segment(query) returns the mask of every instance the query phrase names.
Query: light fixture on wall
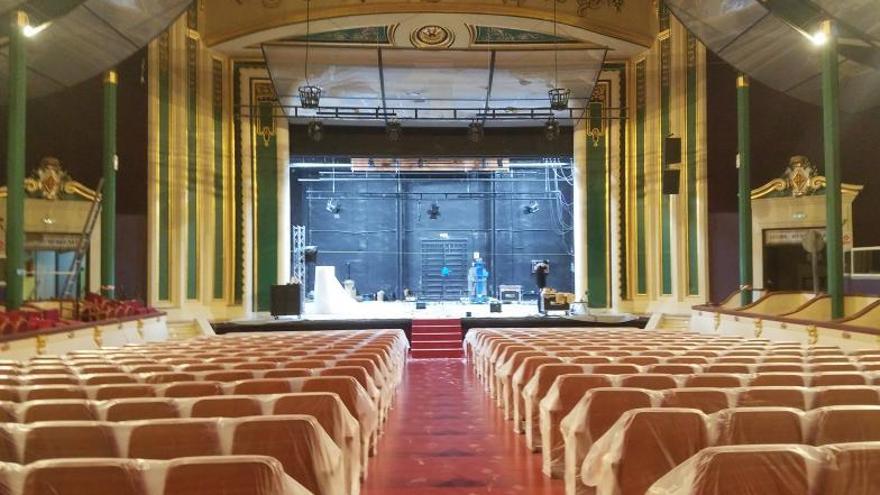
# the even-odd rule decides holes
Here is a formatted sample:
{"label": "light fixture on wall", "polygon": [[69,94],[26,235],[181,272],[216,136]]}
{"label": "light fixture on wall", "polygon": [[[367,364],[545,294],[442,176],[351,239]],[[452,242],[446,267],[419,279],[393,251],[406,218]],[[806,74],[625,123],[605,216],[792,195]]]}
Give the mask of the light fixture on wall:
{"label": "light fixture on wall", "polygon": [[401,139],[402,133],[402,126],[399,120],[395,119],[387,121],[385,129],[387,139],[392,142],[397,142]]}
{"label": "light fixture on wall", "polygon": [[548,91],[550,102],[550,106],[551,110],[558,111],[565,110],[568,108],[571,90],[566,88],[559,87],[558,66],[558,34],[557,11],[557,5],[559,0],[552,0],[554,5],[553,14],[554,40],[554,88]]}
{"label": "light fixture on wall", "polygon": [[532,214],[537,213],[540,209],[538,202],[533,200],[529,204],[524,206],[523,208],[523,212],[528,215],[528,214]]}
{"label": "light fixture on wall", "polygon": [[481,142],[484,136],[484,128],[483,124],[479,121],[475,119],[468,127],[468,131],[467,136],[470,141],[474,143],[478,143]]}
{"label": "light fixture on wall", "polygon": [[551,116],[545,123],[544,128],[545,138],[549,141],[554,141],[559,137],[560,133],[560,126],[558,121],[555,116]]}
{"label": "light fixture on wall", "polygon": [[327,201],[325,208],[326,210],[337,218],[339,217],[342,209],[338,202],[332,198]]}
{"label": "light fixture on wall", "polygon": [[312,120],[308,125],[307,133],[309,138],[313,141],[318,142],[322,140],[324,136],[324,127],[323,123],[317,120]]}
{"label": "light fixture on wall", "polygon": [[307,5],[306,14],[306,27],[304,67],[304,75],[306,84],[299,87],[298,90],[302,108],[314,109],[319,108],[322,91],[320,87],[311,84],[309,78],[310,33],[310,6],[311,0],[305,0]]}
{"label": "light fixture on wall", "polygon": [[427,211],[428,217],[433,220],[439,219],[440,215],[440,209],[439,205],[435,202],[433,202],[430,207]]}

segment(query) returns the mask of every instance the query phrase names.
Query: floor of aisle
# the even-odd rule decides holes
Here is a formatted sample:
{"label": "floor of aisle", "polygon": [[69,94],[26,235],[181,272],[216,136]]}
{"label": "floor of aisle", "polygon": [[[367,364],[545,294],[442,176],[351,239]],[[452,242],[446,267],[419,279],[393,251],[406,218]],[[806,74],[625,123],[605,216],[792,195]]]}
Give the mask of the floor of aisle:
{"label": "floor of aisle", "polygon": [[367,478],[362,491],[362,495],[560,495],[565,492],[561,480],[550,480],[541,474],[541,455],[528,452],[523,436],[514,434],[511,423],[506,421],[487,395],[472,370],[463,360],[451,359],[410,360],[392,412],[379,445],[379,455],[371,459]]}

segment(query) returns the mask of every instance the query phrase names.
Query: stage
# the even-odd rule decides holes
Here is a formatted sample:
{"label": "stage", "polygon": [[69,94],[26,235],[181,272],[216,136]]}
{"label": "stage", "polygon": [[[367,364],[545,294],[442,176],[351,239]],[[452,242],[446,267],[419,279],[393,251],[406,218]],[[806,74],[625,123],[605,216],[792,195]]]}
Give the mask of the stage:
{"label": "stage", "polygon": [[535,328],[558,327],[623,327],[644,328],[649,318],[598,310],[588,315],[567,316],[553,312],[549,315],[539,315],[535,302],[503,304],[501,313],[491,313],[489,304],[472,304],[449,302],[427,303],[425,309],[416,309],[416,302],[358,302],[356,310],[337,314],[315,314],[310,311],[315,306],[306,302],[306,314],[300,317],[281,317],[276,319],[262,313],[252,318],[212,324],[216,334],[246,332],[302,331],[395,328],[403,329],[410,339],[413,320],[441,320],[452,319],[461,321],[462,337],[472,328]]}

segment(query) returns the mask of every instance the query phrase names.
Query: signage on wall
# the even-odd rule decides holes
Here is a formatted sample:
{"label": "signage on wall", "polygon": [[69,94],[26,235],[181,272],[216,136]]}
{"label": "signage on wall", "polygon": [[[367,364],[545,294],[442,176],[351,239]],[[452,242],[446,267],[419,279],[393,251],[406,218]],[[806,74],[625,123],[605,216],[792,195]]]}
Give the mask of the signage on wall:
{"label": "signage on wall", "polygon": [[76,249],[81,236],[77,234],[59,234],[37,233],[26,233],[25,240],[25,250],[32,250],[68,251]]}
{"label": "signage on wall", "polygon": [[[765,246],[793,245],[802,245],[806,236],[812,232],[818,232],[824,244],[826,240],[826,233],[825,229],[773,229],[764,231],[764,242]],[[843,234],[843,247],[845,251],[850,251],[853,247],[853,238],[851,233],[845,230]]]}

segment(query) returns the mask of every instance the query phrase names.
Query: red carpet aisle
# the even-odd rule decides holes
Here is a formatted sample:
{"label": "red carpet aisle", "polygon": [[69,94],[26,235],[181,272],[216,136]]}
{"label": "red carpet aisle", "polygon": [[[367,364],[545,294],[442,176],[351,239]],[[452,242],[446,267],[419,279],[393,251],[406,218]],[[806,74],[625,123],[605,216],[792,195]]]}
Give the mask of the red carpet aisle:
{"label": "red carpet aisle", "polygon": [[505,422],[500,412],[480,389],[481,385],[471,370],[462,360],[453,359],[409,361],[403,383],[380,445],[380,454],[371,460],[368,477],[362,495],[561,495],[564,491],[562,481],[546,479],[541,473],[541,457],[526,450],[523,437],[515,435],[510,424]]}

